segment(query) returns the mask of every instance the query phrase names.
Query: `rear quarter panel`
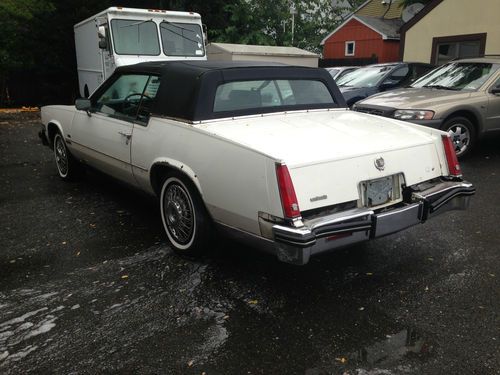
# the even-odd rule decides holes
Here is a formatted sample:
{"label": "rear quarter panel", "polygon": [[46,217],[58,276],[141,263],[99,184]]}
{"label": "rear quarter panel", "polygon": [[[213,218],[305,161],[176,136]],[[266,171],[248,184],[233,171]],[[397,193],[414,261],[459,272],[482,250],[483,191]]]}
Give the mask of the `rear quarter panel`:
{"label": "rear quarter panel", "polygon": [[275,174],[275,160],[268,156],[199,129],[192,125],[172,120],[152,118],[147,127],[135,126],[132,145],[132,161],[135,176],[143,189],[152,192],[150,173],[152,166],[157,163],[168,164],[185,174],[197,187],[212,217],[216,221],[259,235],[258,212],[261,211],[282,217],[282,212]]}

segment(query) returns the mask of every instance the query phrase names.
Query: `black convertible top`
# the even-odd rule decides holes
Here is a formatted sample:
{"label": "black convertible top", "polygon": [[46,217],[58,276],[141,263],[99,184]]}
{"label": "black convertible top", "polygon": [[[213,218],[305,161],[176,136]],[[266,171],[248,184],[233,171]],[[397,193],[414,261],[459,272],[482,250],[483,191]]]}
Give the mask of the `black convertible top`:
{"label": "black convertible top", "polygon": [[[170,117],[192,121],[263,113],[287,110],[328,108],[345,107],[345,101],[330,75],[325,69],[294,66],[276,63],[244,61],[192,61],[166,61],[141,63],[117,68],[113,75],[109,80],[112,81],[122,74],[147,73],[160,76],[161,83],[154,103],[151,110],[151,115]],[[233,81],[258,80],[268,80],[270,79],[305,79],[322,81],[331,93],[335,104],[315,104],[260,108],[221,112],[213,112],[216,89],[220,84]],[[92,97],[98,97],[108,85],[102,85]]]}

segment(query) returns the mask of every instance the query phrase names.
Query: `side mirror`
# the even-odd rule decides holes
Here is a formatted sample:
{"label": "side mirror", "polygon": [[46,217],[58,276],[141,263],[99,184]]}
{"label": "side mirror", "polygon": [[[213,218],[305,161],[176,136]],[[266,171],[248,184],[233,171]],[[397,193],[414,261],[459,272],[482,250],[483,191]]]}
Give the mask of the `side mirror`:
{"label": "side mirror", "polygon": [[106,35],[106,30],[105,26],[99,26],[98,31],[99,42],[98,45],[100,49],[107,49],[108,45]]}
{"label": "side mirror", "polygon": [[495,95],[500,95],[500,87],[496,87],[492,88],[490,92]]}
{"label": "side mirror", "polygon": [[76,99],[75,104],[76,109],[78,110],[87,111],[87,112],[90,110],[91,106],[91,102],[89,99],[85,98],[78,98],[80,99]]}

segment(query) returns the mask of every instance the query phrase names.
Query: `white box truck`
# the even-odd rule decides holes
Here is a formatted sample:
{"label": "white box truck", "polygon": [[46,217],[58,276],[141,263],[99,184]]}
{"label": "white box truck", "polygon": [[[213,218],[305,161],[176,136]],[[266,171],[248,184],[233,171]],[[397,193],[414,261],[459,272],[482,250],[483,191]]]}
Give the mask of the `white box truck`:
{"label": "white box truck", "polygon": [[206,60],[205,45],[206,38],[204,33],[200,15],[196,13],[161,10],[111,7],[79,23],[74,26],[76,54],[80,95],[87,97],[107,78],[113,73],[116,67],[148,61],[192,59],[190,60]]}

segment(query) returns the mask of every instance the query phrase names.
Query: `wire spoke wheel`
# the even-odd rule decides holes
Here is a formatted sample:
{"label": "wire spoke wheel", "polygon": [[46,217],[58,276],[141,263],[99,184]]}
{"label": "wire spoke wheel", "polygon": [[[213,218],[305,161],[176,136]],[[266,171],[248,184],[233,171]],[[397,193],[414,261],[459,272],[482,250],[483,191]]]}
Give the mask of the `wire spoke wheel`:
{"label": "wire spoke wheel", "polygon": [[197,189],[191,181],[187,178],[178,174],[173,174],[166,178],[162,184],[160,199],[160,207],[162,220],[165,231],[174,251],[184,256],[199,256],[204,253],[210,244],[211,234],[211,223],[208,217],[207,212],[202,199]]}
{"label": "wire spoke wheel", "polygon": [[187,244],[193,235],[194,229],[194,216],[192,204],[185,190],[180,185],[172,184],[166,189],[165,200],[165,209],[167,226],[171,234],[175,239],[178,242],[183,245]]}
{"label": "wire spoke wheel", "polygon": [[60,134],[56,134],[54,141],[54,154],[56,163],[60,176],[64,178],[67,177],[69,169],[69,161],[66,146]]}

